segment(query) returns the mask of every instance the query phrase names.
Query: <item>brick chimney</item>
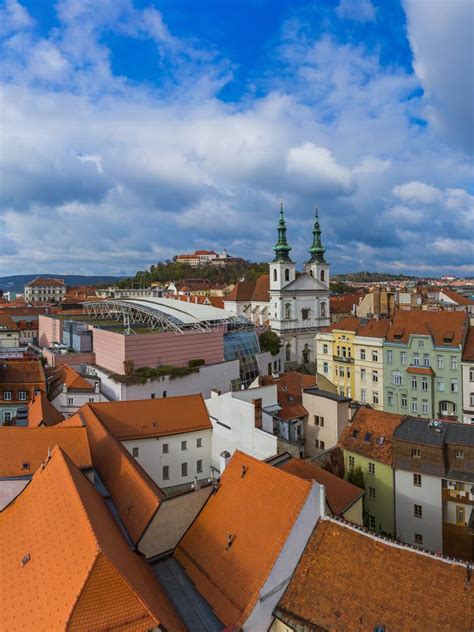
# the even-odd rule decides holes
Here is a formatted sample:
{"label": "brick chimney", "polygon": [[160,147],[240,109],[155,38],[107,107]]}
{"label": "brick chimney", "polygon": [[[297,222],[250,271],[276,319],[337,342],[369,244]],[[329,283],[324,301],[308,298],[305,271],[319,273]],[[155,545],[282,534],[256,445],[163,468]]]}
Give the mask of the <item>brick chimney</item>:
{"label": "brick chimney", "polygon": [[253,398],[252,403],[254,406],[254,411],[255,427],[261,429],[262,429],[262,400],[263,399],[259,398],[258,399],[254,399]]}

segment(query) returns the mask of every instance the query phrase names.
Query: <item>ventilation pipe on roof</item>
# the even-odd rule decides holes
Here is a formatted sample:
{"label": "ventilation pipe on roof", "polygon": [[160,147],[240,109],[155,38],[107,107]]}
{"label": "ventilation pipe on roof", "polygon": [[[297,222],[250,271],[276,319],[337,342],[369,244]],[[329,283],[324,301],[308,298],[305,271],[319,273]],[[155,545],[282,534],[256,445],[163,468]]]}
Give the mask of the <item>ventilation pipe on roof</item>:
{"label": "ventilation pipe on roof", "polygon": [[222,474],[229,462],[231,457],[231,455],[228,451],[224,451],[220,453],[219,463],[220,469],[220,473]]}

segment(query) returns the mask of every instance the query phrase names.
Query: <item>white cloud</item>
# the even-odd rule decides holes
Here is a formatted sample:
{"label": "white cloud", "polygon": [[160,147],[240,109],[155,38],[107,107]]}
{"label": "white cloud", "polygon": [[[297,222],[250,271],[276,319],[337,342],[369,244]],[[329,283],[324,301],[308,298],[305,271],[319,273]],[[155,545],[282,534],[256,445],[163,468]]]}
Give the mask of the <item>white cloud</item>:
{"label": "white cloud", "polygon": [[16,0],[6,0],[3,8],[0,8],[0,36],[13,31],[31,28],[34,24],[33,20],[27,10]]}
{"label": "white cloud", "polygon": [[314,195],[323,194],[329,191],[336,195],[349,192],[351,185],[351,174],[349,170],[338,163],[332,153],[326,148],[308,142],[296,147],[290,148],[288,152],[287,167],[290,178],[296,178]]}
{"label": "white cloud", "polygon": [[336,10],[337,15],[341,18],[358,22],[368,22],[375,21],[376,17],[375,9],[370,0],[341,0]]}
{"label": "white cloud", "polygon": [[393,194],[397,197],[403,200],[418,202],[428,204],[440,202],[442,199],[442,192],[437,188],[419,181],[412,181],[402,185],[398,185],[393,188]]}

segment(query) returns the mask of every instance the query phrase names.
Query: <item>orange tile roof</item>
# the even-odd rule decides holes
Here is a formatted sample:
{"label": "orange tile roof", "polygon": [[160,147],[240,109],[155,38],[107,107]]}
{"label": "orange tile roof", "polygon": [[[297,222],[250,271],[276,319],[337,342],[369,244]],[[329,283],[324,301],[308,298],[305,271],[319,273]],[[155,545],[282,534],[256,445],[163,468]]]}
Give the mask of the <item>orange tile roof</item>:
{"label": "orange tile roof", "polygon": [[84,390],[93,391],[95,387],[83,377],[72,367],[65,364],[54,371],[53,376],[53,383],[62,385],[65,384],[68,389],[75,390]]}
{"label": "orange tile roof", "polygon": [[64,416],[53,405],[47,398],[44,393],[40,393],[29,405],[28,416],[28,427],[36,427],[42,424],[49,426],[53,426],[64,420]]}
{"label": "orange tile roof", "polygon": [[[360,407],[355,414],[351,422],[347,423],[340,437],[338,445],[345,449],[375,460],[385,464],[391,465],[392,461],[392,436],[397,426],[401,423],[403,416],[376,410],[366,407]],[[380,440],[383,436],[383,442]]]}
{"label": "orange tile roof", "polygon": [[79,427],[84,426],[83,420],[78,412],[65,419],[65,420],[60,422],[55,426],[58,427]]}
{"label": "orange tile roof", "polygon": [[316,385],[316,375],[305,374],[294,371],[281,373],[277,379],[270,376],[262,376],[261,381],[262,385],[277,385],[278,404],[282,408],[278,413],[279,417],[284,420],[288,420],[307,416],[308,412],[302,404],[302,390]]}
{"label": "orange tile roof", "polygon": [[[227,626],[241,627],[254,608],[261,590],[287,539],[307,499],[313,484],[281,471],[277,468],[257,460],[237,450],[221,476],[218,492],[210,496],[207,502],[176,548],[175,555],[198,590],[212,607],[217,617]],[[229,533],[234,537],[230,550],[226,550]],[[242,478],[242,466],[248,468]]]}
{"label": "orange tile roof", "polygon": [[252,296],[252,301],[263,302],[269,302],[270,300],[269,290],[270,286],[270,274],[263,274],[256,278],[255,285]]}
{"label": "orange tile roof", "polygon": [[90,404],[94,413],[103,424],[117,439],[121,440],[151,437],[156,437],[212,429],[212,427],[202,394],[155,399],[128,401],[120,401]]}
{"label": "orange tile roof", "polygon": [[326,494],[326,500],[331,512],[337,515],[341,515],[359,498],[364,494],[364,490],[354,485],[311,462],[300,459],[293,458],[280,466],[280,469],[306,480],[314,480],[325,486]]}
{"label": "orange tile roof", "polygon": [[387,319],[383,319],[371,318],[368,322],[354,316],[350,316],[333,324],[329,329],[329,331],[339,330],[346,331],[351,331],[360,336],[369,337],[385,338],[392,322]]}
{"label": "orange tile roof", "polygon": [[[6,426],[0,426],[0,453],[2,457],[0,461],[0,477],[5,478],[19,476],[31,476],[48,457],[48,448],[52,450],[57,444],[62,448],[79,468],[92,468],[92,461],[86,429],[78,427],[72,428],[42,427],[37,428]],[[23,468],[23,464],[28,464],[27,468]]]}
{"label": "orange tile roof", "polygon": [[329,630],[333,632],[374,631],[378,625],[388,632],[427,630],[433,632],[472,632],[474,619],[474,603],[472,587],[466,587],[466,570],[463,565],[453,564],[413,550],[401,548],[332,520],[320,520],[307,545],[289,585],[276,609],[277,616],[290,624],[297,622],[302,629]]}
{"label": "orange tile roof", "polygon": [[[417,310],[398,310],[394,316],[392,324],[387,335],[387,341],[406,344],[409,340],[410,335],[422,334],[431,336],[436,346],[457,346],[462,344],[469,321],[468,314],[464,311],[434,311],[436,312]],[[445,341],[446,336],[450,338],[450,341]]]}
{"label": "orange tile roof", "polygon": [[354,305],[358,305],[359,301],[364,295],[364,293],[358,292],[342,295],[330,296],[330,309],[331,313],[347,313],[352,311]]}
{"label": "orange tile roof", "polygon": [[17,360],[2,360],[0,363],[0,384],[6,383],[11,384],[18,384],[20,385],[45,383],[45,376],[43,368],[39,360],[27,360],[19,359]]}
{"label": "orange tile roof", "polygon": [[474,361],[474,326],[470,326],[468,332],[465,343],[462,358],[463,361]]}
{"label": "orange tile roof", "polygon": [[164,494],[160,489],[122,445],[107,429],[99,420],[90,404],[86,404],[80,410],[80,414],[86,426],[94,466],[104,484],[109,492],[127,532],[134,543],[138,542],[148,526],[159,506]]}
{"label": "orange tile roof", "polygon": [[2,569],[9,582],[3,582],[2,609],[0,616],[0,629],[13,631],[28,630],[42,631],[71,629],[82,631],[121,629],[144,632],[161,624],[167,629],[180,631],[184,628],[144,559],[130,549],[100,495],[60,448],[55,448],[51,459],[44,469],[37,471],[29,485],[0,515],[0,540],[3,546]]}
{"label": "orange tile roof", "polygon": [[450,298],[454,301],[459,305],[473,305],[474,303],[474,302],[458,292],[446,289],[443,289],[442,292],[444,294],[449,298]]}
{"label": "orange tile roof", "polygon": [[19,328],[13,319],[8,315],[0,314],[0,330],[7,331],[17,331],[20,329]]}
{"label": "orange tile roof", "polygon": [[433,376],[434,374],[434,370],[429,367],[425,367],[411,366],[406,369],[406,373],[411,373],[416,374]]}
{"label": "orange tile roof", "polygon": [[26,287],[65,287],[64,281],[62,279],[42,278],[38,278],[26,283]]}
{"label": "orange tile roof", "polygon": [[232,290],[225,298],[226,301],[251,301],[252,297],[255,287],[255,281],[241,281],[237,282]]}

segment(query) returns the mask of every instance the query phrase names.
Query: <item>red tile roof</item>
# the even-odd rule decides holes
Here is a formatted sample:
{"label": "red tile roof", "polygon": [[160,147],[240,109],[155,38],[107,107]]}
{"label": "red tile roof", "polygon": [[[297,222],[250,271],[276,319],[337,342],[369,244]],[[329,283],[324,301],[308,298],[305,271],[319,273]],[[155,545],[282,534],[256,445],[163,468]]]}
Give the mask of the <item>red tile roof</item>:
{"label": "red tile roof", "polygon": [[53,426],[64,420],[64,416],[59,412],[47,398],[44,393],[41,393],[35,397],[34,401],[29,404],[28,419],[28,427],[36,427],[42,424],[46,426]]}
{"label": "red tile roof", "polygon": [[442,289],[442,293],[454,301],[459,305],[463,305],[466,306],[470,305],[474,305],[474,301],[471,300],[459,293],[458,292],[446,289]]}
{"label": "red tile roof", "polygon": [[0,453],[2,457],[0,461],[0,478],[32,475],[48,457],[48,447],[51,451],[58,444],[79,468],[92,468],[92,463],[87,434],[85,428],[49,428],[45,427],[35,428],[8,426],[0,426]]}
{"label": "red tile roof", "polygon": [[64,281],[61,279],[54,279],[38,278],[26,283],[26,287],[65,287]]}
{"label": "red tile roof", "polygon": [[366,407],[360,407],[355,414],[351,422],[346,425],[340,437],[338,445],[342,448],[388,465],[392,464],[392,439],[394,431],[402,421],[403,416],[376,410]]}
{"label": "red tile roof", "polygon": [[352,293],[343,295],[331,296],[330,299],[330,311],[335,314],[348,313],[352,311],[354,305],[358,305],[360,300],[364,295],[364,293],[361,293]]}
{"label": "red tile roof", "polygon": [[434,371],[429,367],[425,367],[411,366],[406,369],[406,373],[411,373],[416,374],[434,376]]}
{"label": "red tile roof", "polygon": [[244,301],[269,302],[270,298],[269,294],[270,280],[269,274],[261,275],[254,281],[243,281],[237,282],[233,289],[225,298],[226,301],[235,301],[240,302]]}
{"label": "red tile roof", "polygon": [[9,315],[4,314],[0,314],[0,330],[7,331],[15,331],[15,332],[19,330],[19,327],[17,325]]}
{"label": "red tile roof", "polygon": [[354,316],[350,316],[335,323],[328,329],[329,331],[340,330],[353,332],[359,336],[370,337],[385,338],[392,322],[387,319],[382,319],[372,318],[368,320],[361,319]]}
{"label": "red tile roof", "polygon": [[309,541],[288,587],[276,610],[277,616],[289,624],[305,630],[329,630],[333,632],[372,631],[379,627],[389,632],[424,630],[434,632],[473,632],[474,604],[472,586],[466,587],[466,570],[464,565],[450,563],[412,549],[403,548],[331,520],[320,520]]}
{"label": "red tile roof", "polygon": [[[198,590],[211,606],[218,618],[227,626],[237,629],[242,626],[258,601],[260,593],[310,493],[313,484],[281,471],[277,468],[257,460],[237,450],[221,476],[219,490],[211,496],[176,548],[175,555]],[[233,536],[231,547],[227,548],[229,534]],[[247,468],[243,477],[242,470],[243,466]]]}
{"label": "red tile roof", "polygon": [[314,480],[325,486],[326,494],[326,500],[330,510],[334,514],[342,516],[345,511],[350,507],[364,494],[364,490],[354,485],[311,462],[300,459],[293,458],[280,466],[280,469],[306,480]]}
{"label": "red tile roof", "polygon": [[462,358],[463,361],[474,361],[474,326],[470,326],[468,332],[465,343]]}
{"label": "red tile roof", "polygon": [[407,343],[410,336],[418,334],[431,336],[436,346],[457,346],[462,344],[469,321],[468,314],[464,311],[438,311],[434,312],[418,310],[398,310],[394,316],[392,324],[387,335],[387,340],[391,342]]}
{"label": "red tile roof", "polygon": [[260,381],[262,385],[271,385],[275,384],[277,387],[278,403],[281,408],[277,415],[283,420],[288,420],[307,416],[308,412],[302,404],[302,392],[304,389],[316,386],[316,376],[293,371],[280,374],[278,378],[274,378],[271,376],[262,376]]}
{"label": "red tile roof", "polygon": [[252,301],[261,302],[269,302],[270,300],[269,290],[270,286],[270,274],[265,274],[259,276],[256,280],[254,290],[252,296]]}
{"label": "red tile roof", "polygon": [[29,485],[0,515],[0,539],[3,545],[2,569],[9,582],[3,582],[1,629],[8,630],[115,630],[145,631],[160,625],[171,631],[180,631],[184,628],[148,565],[141,556],[130,549],[100,495],[64,452],[55,447],[51,459],[44,469],[37,471]]}
{"label": "red tile roof", "polygon": [[91,409],[104,426],[119,440],[164,436],[213,429],[202,394],[155,399],[128,401],[120,401],[90,404]]}

